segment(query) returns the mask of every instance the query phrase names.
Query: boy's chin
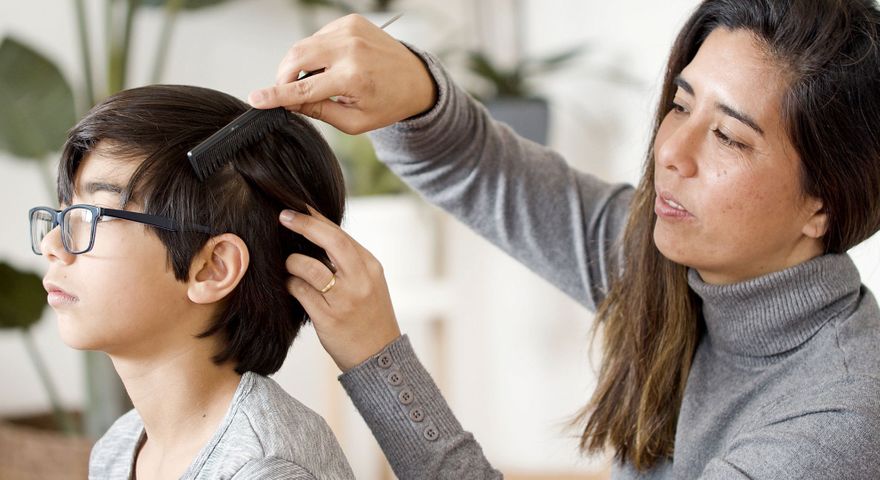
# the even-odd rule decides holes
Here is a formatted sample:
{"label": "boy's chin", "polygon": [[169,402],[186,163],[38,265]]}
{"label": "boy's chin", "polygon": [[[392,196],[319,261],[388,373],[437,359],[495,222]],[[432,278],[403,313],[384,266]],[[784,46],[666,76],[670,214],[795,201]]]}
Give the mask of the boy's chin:
{"label": "boy's chin", "polygon": [[69,347],[78,350],[90,351],[101,350],[102,343],[93,332],[89,332],[89,329],[77,324],[73,319],[60,315],[58,317],[58,327],[59,335],[63,343]]}

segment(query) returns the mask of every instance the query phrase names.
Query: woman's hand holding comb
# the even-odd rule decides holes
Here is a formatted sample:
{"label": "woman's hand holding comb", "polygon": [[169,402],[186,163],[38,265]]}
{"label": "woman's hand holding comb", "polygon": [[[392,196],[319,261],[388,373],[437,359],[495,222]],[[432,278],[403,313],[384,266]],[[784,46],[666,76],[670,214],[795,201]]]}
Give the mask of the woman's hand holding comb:
{"label": "woman's hand holding comb", "polygon": [[[330,23],[313,35],[294,44],[280,62],[274,86],[252,92],[248,99],[253,107],[263,109],[281,106],[323,121],[349,134],[358,134],[386,126],[426,111],[436,103],[436,88],[425,64],[404,45],[361,16],[349,15]],[[321,72],[300,78],[301,72]]]}

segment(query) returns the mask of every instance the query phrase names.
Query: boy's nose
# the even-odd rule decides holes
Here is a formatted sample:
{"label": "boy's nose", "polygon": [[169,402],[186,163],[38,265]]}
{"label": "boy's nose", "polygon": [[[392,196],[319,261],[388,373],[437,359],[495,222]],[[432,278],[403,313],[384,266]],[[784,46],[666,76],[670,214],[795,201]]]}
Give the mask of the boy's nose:
{"label": "boy's nose", "polygon": [[43,238],[40,243],[40,250],[49,262],[60,261],[65,264],[70,264],[76,256],[66,251],[61,240],[60,226],[54,228],[47,234]]}

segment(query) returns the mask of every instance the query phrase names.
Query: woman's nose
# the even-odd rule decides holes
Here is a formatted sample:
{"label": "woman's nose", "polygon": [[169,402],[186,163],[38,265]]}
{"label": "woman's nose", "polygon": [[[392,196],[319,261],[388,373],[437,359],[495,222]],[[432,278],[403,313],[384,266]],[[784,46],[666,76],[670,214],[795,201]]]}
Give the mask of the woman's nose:
{"label": "woman's nose", "polygon": [[697,155],[700,145],[699,141],[700,135],[697,126],[689,125],[687,120],[671,127],[659,144],[656,153],[656,160],[659,165],[666,169],[674,172],[683,177],[694,177],[698,171]]}
{"label": "woman's nose", "polygon": [[74,260],[75,256],[67,251],[64,247],[61,237],[61,226],[57,226],[44,236],[40,243],[40,250],[49,262],[60,261],[65,264],[69,264]]}

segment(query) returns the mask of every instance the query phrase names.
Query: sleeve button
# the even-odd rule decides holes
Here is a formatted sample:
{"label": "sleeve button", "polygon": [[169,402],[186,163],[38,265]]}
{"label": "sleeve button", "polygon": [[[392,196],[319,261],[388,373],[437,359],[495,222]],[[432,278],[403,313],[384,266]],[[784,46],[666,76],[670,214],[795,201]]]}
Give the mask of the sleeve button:
{"label": "sleeve button", "polygon": [[409,388],[405,388],[400,391],[398,396],[400,403],[404,405],[408,405],[412,403],[414,399],[414,396],[412,392]]}
{"label": "sleeve button", "polygon": [[422,422],[424,419],[424,414],[421,408],[416,407],[409,412],[409,418],[414,422]]}
{"label": "sleeve button", "polygon": [[399,386],[402,382],[402,377],[400,373],[398,372],[391,372],[387,377],[387,381],[390,385],[395,386]]}
{"label": "sleeve button", "polygon": [[390,367],[392,363],[392,358],[390,354],[386,352],[377,357],[377,362],[380,367],[386,369]]}
{"label": "sleeve button", "polygon": [[429,425],[424,429],[423,434],[424,438],[430,441],[435,441],[439,437],[439,433],[434,426]]}

